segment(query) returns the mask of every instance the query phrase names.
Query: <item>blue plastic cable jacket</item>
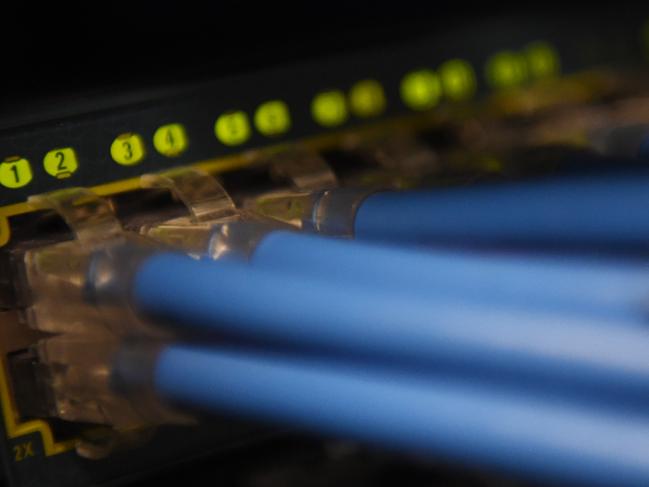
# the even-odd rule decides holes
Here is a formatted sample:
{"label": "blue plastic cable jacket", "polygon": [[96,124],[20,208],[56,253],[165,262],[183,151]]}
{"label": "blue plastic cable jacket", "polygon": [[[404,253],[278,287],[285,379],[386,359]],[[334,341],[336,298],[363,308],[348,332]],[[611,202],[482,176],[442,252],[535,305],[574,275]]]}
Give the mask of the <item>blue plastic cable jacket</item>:
{"label": "blue plastic cable jacket", "polygon": [[481,255],[458,251],[430,250],[384,246],[379,244],[286,231],[275,231],[266,237],[257,245],[250,262],[257,267],[321,278],[335,282],[384,287],[393,291],[435,299],[454,299],[502,304],[527,309],[552,309],[558,312],[570,312],[599,317],[614,317],[618,319],[642,320],[643,327],[649,300],[649,264],[599,261],[592,259]]}
{"label": "blue plastic cable jacket", "polygon": [[579,319],[558,313],[537,313],[521,310],[445,302],[406,296],[378,286],[356,287],[253,268],[245,263],[200,261],[174,254],[161,254],[148,259],[137,272],[133,288],[134,307],[144,313],[167,320],[179,331],[200,330],[310,350],[315,349],[352,357],[375,357],[390,363],[397,362],[433,366],[442,363],[446,365],[506,371],[573,382],[633,396],[649,403],[649,330],[621,325],[617,327],[593,324],[593,319]]}
{"label": "blue plastic cable jacket", "polygon": [[606,177],[577,178],[462,188],[377,193],[368,197],[357,210],[355,222],[356,238],[419,243],[428,243],[432,241],[464,239],[470,242],[583,243],[606,245],[646,245],[649,241],[649,220],[646,215],[649,204],[649,176],[645,173],[634,175],[610,175]]}
{"label": "blue plastic cable jacket", "polygon": [[209,411],[283,423],[321,433],[366,441],[396,449],[429,454],[475,465],[489,466],[532,475],[536,478],[555,479],[584,482],[588,485],[617,486],[649,486],[649,425],[646,418],[604,412],[559,402],[545,401],[522,395],[507,394],[475,385],[439,380],[423,383],[397,376],[375,375],[369,372],[268,357],[255,357],[233,352],[174,346],[163,351],[158,360],[154,376],[155,388],[164,399]]}

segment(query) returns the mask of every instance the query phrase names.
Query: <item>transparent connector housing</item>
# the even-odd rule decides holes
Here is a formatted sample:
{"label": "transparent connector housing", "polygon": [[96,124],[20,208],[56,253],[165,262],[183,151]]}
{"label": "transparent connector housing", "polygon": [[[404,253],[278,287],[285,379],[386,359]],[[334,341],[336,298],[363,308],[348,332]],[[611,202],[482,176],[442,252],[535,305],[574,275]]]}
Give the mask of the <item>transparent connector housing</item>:
{"label": "transparent connector housing", "polygon": [[[191,168],[182,168],[157,174],[142,176],[142,184],[147,187],[166,188],[187,207],[187,216],[146,225],[140,228],[140,233],[146,237],[173,248],[181,250],[196,258],[205,257],[216,259],[232,256],[247,258],[263,235],[275,229],[286,228],[281,222],[264,218],[248,211],[237,209],[233,202],[223,187],[210,174]],[[281,157],[279,167],[285,168],[285,159]],[[321,169],[316,160],[312,163]]]}
{"label": "transparent connector housing", "polygon": [[300,229],[335,236],[345,236],[352,237],[354,233],[354,222],[357,209],[368,196],[372,194],[377,190],[349,188],[338,188],[334,189],[311,192],[300,191],[266,194],[248,202],[247,208],[263,217],[275,219]]}
{"label": "transparent connector housing", "polygon": [[[52,392],[55,416],[68,421],[83,422],[110,425],[116,429],[123,431],[163,423],[187,423],[192,421],[189,417],[177,413],[160,402],[150,386],[141,382],[138,388],[124,389],[116,378],[116,368],[125,347],[125,340],[110,334],[96,334],[92,336],[84,335],[61,335],[40,341],[35,348],[40,361],[48,366],[46,380]],[[147,347],[156,351],[158,347],[157,341],[147,341]]]}
{"label": "transparent connector housing", "polygon": [[311,231],[315,230],[314,217],[314,211],[324,191],[285,191],[281,192],[267,193],[246,201],[246,207],[247,209],[264,217],[275,219],[290,225],[296,228]]}
{"label": "transparent connector housing", "polygon": [[171,333],[150,323],[136,314],[130,305],[130,283],[135,272],[141,262],[160,248],[140,235],[113,234],[104,241],[87,242],[78,240],[54,244],[26,251],[22,257],[22,271],[17,283],[20,290],[29,293],[28,301],[32,304],[23,311],[22,318],[30,328],[49,334],[32,347],[38,359],[37,377],[49,395],[47,403],[53,405],[49,415],[65,420],[110,425],[114,430],[123,431],[168,422],[178,423],[187,422],[187,418],[172,411],[157,400],[151,390],[125,393],[116,389],[113,381],[115,361],[125,342],[137,339],[153,344],[163,343],[171,337]]}
{"label": "transparent connector housing", "polygon": [[181,201],[187,209],[189,214],[188,219],[195,223],[220,219],[235,216],[237,212],[235,205],[229,195],[217,180],[206,172],[193,168],[178,168],[154,174],[145,174],[140,179],[143,188],[164,188],[172,192],[175,197]]}
{"label": "transparent connector housing", "polygon": [[297,190],[314,190],[337,187],[338,183],[337,177],[324,159],[318,154],[303,148],[297,147],[291,150],[286,150],[279,153],[272,157],[268,162],[270,166],[270,174],[273,179],[281,179],[288,180],[293,188]]}
{"label": "transparent connector housing", "polygon": [[149,335],[159,334],[156,328],[146,324],[134,314],[129,305],[126,290],[137,264],[158,249],[150,242],[140,237],[123,234],[93,245],[77,241],[64,242],[29,250],[23,254],[21,274],[17,283],[19,291],[29,293],[26,300],[32,304],[23,311],[24,319],[27,325],[39,331],[50,333],[92,333],[106,330],[118,334],[132,333],[136,330]]}
{"label": "transparent connector housing", "polygon": [[[21,315],[28,327],[50,335],[32,347],[39,364],[37,375],[43,390],[48,391],[47,403],[52,416],[71,421],[108,425],[114,431],[128,431],[162,423],[187,423],[190,419],[171,410],[157,400],[152,388],[147,382],[157,349],[175,338],[170,330],[156,326],[134,312],[130,303],[130,284],[141,262],[160,249],[176,248],[196,257],[248,259],[260,241],[271,231],[294,228],[276,218],[270,219],[258,213],[237,209],[227,193],[215,179],[206,173],[186,168],[142,177],[142,186],[168,189],[187,209],[187,216],[148,224],[139,229],[139,235],[123,231],[108,202],[85,190],[80,189],[34,198],[33,202],[58,212],[73,230],[76,240],[30,248],[17,256],[20,270],[16,288],[25,294],[22,301],[30,304]],[[329,220],[337,201],[343,206],[357,200],[359,192],[336,189],[334,199],[330,191],[304,193],[307,202],[302,206],[318,218],[315,230]],[[328,180],[327,171],[321,171],[320,182]],[[296,172],[283,161],[279,167]],[[98,454],[94,446],[83,454]],[[301,174],[307,183],[317,181]],[[305,213],[299,216],[304,221],[309,220]],[[312,166],[323,169],[315,160]],[[347,215],[347,207],[340,213]]]}
{"label": "transparent connector housing", "polygon": [[71,188],[53,192],[31,196],[28,201],[31,207],[38,210],[47,209],[54,211],[63,219],[75,235],[77,241],[84,242],[91,242],[104,240],[112,236],[121,234],[122,227],[115,215],[110,201],[97,195],[87,188]]}
{"label": "transparent connector housing", "polygon": [[237,218],[229,218],[213,222],[195,223],[188,222],[178,223],[171,221],[148,227],[144,230],[146,236],[176,249],[181,250],[196,258],[204,258],[219,259],[232,257],[247,260],[261,239],[268,233],[278,230],[295,230],[295,228],[278,220],[263,218],[243,211]]}
{"label": "transparent connector housing", "polygon": [[146,440],[156,425],[163,423],[185,423],[191,420],[173,411],[157,399],[151,388],[144,387],[127,391],[116,386],[116,373],[125,344],[137,340],[144,341],[148,348],[156,350],[168,337],[169,332],[155,326],[136,315],[130,305],[130,282],[140,262],[159,249],[159,245],[141,236],[124,232],[110,201],[84,188],[72,188],[29,198],[29,203],[34,209],[52,211],[65,221],[75,238],[71,241],[16,248],[11,256],[15,273],[13,283],[23,309],[16,312],[24,324],[42,333],[43,338],[33,344],[27,354],[34,359],[30,362],[32,370],[24,379],[34,381],[33,390],[38,392],[32,400],[38,402],[38,415],[70,421],[103,425],[84,430],[76,442],[77,454],[87,458],[103,458],[119,445],[138,444]]}
{"label": "transparent connector housing", "polygon": [[389,171],[399,179],[395,184],[398,188],[402,184],[400,180],[404,178],[418,179],[427,175],[434,173],[440,169],[440,162],[437,153],[429,146],[410,136],[401,134],[377,141],[362,144],[355,149],[359,156],[371,162],[375,162],[381,167]]}
{"label": "transparent connector housing", "polygon": [[237,208],[225,190],[216,179],[207,173],[193,168],[179,168],[160,173],[143,175],[140,180],[143,187],[152,188],[163,188],[169,190],[177,200],[181,201],[187,210],[187,216],[180,217],[143,226],[139,230],[141,234],[166,245],[183,251],[194,257],[199,257],[204,255],[208,248],[214,222],[226,222],[237,221],[246,217]]}
{"label": "transparent connector housing", "polygon": [[[204,256],[207,251],[213,230],[214,222],[208,222],[196,223],[187,218],[179,218],[152,225],[148,225],[140,229],[141,234],[166,245],[173,248],[182,250],[191,256],[197,258]],[[230,219],[233,221],[238,221],[239,217]]]}
{"label": "transparent connector housing", "polygon": [[281,230],[292,229],[290,226],[284,225],[280,222],[250,220],[225,223],[215,225],[212,230],[206,253],[208,257],[213,259],[234,258],[244,260],[249,260],[254,251],[257,246],[265,236],[274,231]]}

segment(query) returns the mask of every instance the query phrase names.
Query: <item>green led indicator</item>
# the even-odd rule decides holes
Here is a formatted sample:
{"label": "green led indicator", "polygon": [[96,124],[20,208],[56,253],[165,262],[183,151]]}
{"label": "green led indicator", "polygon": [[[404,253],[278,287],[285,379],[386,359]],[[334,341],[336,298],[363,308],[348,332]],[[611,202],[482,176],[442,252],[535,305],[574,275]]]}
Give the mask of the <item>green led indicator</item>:
{"label": "green led indicator", "polygon": [[414,110],[426,110],[436,106],[442,93],[442,88],[439,76],[433,70],[423,69],[408,73],[402,80],[400,90],[402,99],[405,105]]}
{"label": "green led indicator", "polygon": [[539,41],[528,45],[524,50],[524,54],[527,61],[528,72],[531,78],[538,79],[556,77],[560,72],[560,65],[559,56],[555,48],[546,42]]}
{"label": "green led indicator", "polygon": [[524,56],[516,52],[510,51],[500,51],[489,58],[486,65],[485,70],[486,79],[488,83],[492,88],[501,89],[517,87],[521,85],[527,80],[528,76],[527,60]]}
{"label": "green led indicator", "polygon": [[476,88],[476,80],[475,73],[471,65],[467,61],[460,59],[453,59],[443,63],[438,70],[444,94],[448,98],[455,101],[461,101],[469,99],[475,94]]}

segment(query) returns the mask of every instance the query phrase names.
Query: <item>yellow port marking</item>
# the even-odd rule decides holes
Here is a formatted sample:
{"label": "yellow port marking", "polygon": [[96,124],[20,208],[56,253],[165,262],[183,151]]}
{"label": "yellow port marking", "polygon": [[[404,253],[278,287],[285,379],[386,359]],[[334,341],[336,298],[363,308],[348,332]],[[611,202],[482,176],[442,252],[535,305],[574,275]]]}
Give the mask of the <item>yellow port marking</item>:
{"label": "yellow port marking", "polygon": [[70,440],[63,442],[56,442],[49,426],[44,420],[31,420],[26,422],[20,423],[12,401],[7,378],[6,367],[4,360],[0,360],[0,399],[7,437],[13,439],[23,436],[35,433],[40,433],[42,441],[44,452],[46,456],[56,455],[70,450],[75,447],[76,441]]}

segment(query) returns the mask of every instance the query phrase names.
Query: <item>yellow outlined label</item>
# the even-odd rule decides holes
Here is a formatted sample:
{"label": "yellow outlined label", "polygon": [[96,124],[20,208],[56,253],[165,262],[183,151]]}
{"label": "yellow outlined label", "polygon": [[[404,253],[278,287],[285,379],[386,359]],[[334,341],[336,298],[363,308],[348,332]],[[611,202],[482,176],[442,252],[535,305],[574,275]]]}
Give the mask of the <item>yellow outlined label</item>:
{"label": "yellow outlined label", "polygon": [[[39,420],[32,420],[22,423],[18,422],[14,412],[12,405],[4,360],[0,360],[0,399],[7,437],[13,439],[35,433],[40,433],[44,450],[45,456],[50,456],[66,452],[74,448],[76,441],[70,440],[63,442],[56,442],[49,426],[45,421]],[[23,458],[26,451],[23,451]]]}
{"label": "yellow outlined label", "polygon": [[290,129],[291,123],[291,119],[288,107],[282,100],[271,100],[260,105],[255,112],[254,117],[254,124],[258,131],[264,135],[270,137],[280,135],[286,133]]}
{"label": "yellow outlined label", "polygon": [[348,111],[345,96],[341,91],[335,90],[318,93],[311,102],[311,113],[314,120],[323,127],[333,127],[344,124],[348,117]]}
{"label": "yellow outlined label", "polygon": [[225,145],[233,146],[242,144],[248,140],[251,134],[250,125],[246,113],[242,111],[232,111],[220,115],[216,120],[214,128],[215,134],[218,140]]}
{"label": "yellow outlined label", "polygon": [[184,126],[177,123],[160,126],[155,132],[153,138],[153,143],[156,150],[161,154],[168,157],[176,157],[185,151],[189,144],[187,135]]}
{"label": "yellow outlined label", "polygon": [[143,139],[139,134],[131,133],[125,133],[120,135],[111,143],[110,151],[112,159],[118,164],[126,166],[134,165],[140,162],[145,156],[145,145]]}
{"label": "yellow outlined label", "polygon": [[78,162],[76,154],[73,148],[69,147],[55,149],[50,151],[44,156],[43,163],[43,167],[48,174],[58,179],[64,179],[69,177],[77,171],[78,167]]}
{"label": "yellow outlined label", "polygon": [[30,163],[27,159],[18,157],[11,157],[0,163],[0,185],[12,189],[20,188],[30,183],[33,177]]}

